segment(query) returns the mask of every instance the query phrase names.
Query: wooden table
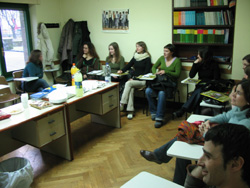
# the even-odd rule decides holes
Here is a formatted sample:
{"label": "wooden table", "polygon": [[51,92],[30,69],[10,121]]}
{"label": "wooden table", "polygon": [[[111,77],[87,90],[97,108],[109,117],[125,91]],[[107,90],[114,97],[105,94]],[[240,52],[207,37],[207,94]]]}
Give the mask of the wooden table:
{"label": "wooden table", "polygon": [[[73,149],[71,139],[71,133],[70,122],[71,122],[83,116],[87,113],[91,113],[91,120],[94,122],[119,128],[121,127],[120,119],[119,100],[119,83],[111,83],[110,85],[106,85],[105,87],[93,90],[86,93],[81,97],[73,97],[67,100],[67,102],[40,110],[29,106],[29,107],[19,114],[13,115],[10,118],[0,121],[0,156],[17,149],[25,144],[29,144],[48,152],[69,160],[73,160]],[[2,109],[0,110],[7,111],[20,107],[21,103],[14,105]]]}

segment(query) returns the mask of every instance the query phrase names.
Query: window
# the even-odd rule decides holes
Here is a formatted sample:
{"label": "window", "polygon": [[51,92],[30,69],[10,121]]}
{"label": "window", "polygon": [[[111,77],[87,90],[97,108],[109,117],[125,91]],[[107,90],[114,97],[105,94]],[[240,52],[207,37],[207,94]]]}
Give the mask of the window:
{"label": "window", "polygon": [[31,33],[29,15],[28,5],[20,4],[14,4],[0,3],[0,35],[1,39],[0,42],[1,51],[0,56],[0,74],[9,77],[12,75],[12,72],[17,70],[24,69],[26,61],[28,60],[29,53],[31,48]]}

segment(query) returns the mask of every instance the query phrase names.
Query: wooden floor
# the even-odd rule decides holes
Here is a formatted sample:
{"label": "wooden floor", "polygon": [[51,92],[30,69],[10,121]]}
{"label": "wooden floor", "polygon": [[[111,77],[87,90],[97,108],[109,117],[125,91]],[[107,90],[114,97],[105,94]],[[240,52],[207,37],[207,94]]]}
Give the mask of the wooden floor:
{"label": "wooden floor", "polygon": [[[113,128],[97,124],[92,124],[88,115],[72,123],[72,135],[74,150],[74,155],[75,159],[71,162],[41,151],[31,146],[27,145],[7,155],[1,157],[0,161],[10,157],[18,156],[27,158],[31,163],[34,170],[35,177],[31,187],[36,188],[118,188],[133,177],[142,171],[146,171],[172,181],[175,162],[175,158],[167,164],[158,164],[146,161],[139,153],[140,149],[153,150],[162,145],[175,136],[177,132],[177,126],[184,119],[171,120],[164,126],[159,129],[154,128],[154,122],[139,109],[136,114],[133,120],[128,120],[125,113],[121,113],[122,129]],[[170,116],[170,112],[166,115]]]}

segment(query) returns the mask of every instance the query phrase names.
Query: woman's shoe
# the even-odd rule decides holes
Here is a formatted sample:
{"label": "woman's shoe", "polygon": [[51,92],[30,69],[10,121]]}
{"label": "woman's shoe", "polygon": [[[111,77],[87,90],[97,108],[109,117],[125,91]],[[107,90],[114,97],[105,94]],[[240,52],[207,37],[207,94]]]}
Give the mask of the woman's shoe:
{"label": "woman's shoe", "polygon": [[133,119],[133,113],[129,113],[127,116],[128,119],[131,120]]}
{"label": "woman's shoe", "polygon": [[157,159],[154,153],[154,152],[149,151],[145,150],[140,150],[140,152],[141,156],[145,158],[146,160],[154,162],[158,164],[162,164],[162,162]]}
{"label": "woman's shoe", "polygon": [[159,128],[162,127],[163,123],[163,121],[157,121],[156,119],[155,126],[154,124],[155,128]]}

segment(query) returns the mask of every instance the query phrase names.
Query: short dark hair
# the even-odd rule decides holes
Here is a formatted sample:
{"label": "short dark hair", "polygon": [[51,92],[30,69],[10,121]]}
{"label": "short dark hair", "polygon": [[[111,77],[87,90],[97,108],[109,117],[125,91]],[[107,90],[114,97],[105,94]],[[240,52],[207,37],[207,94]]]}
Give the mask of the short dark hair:
{"label": "short dark hair", "polygon": [[233,124],[227,123],[223,124],[221,124],[213,127],[209,129],[205,136],[205,141],[212,141],[215,146],[220,145],[222,145],[222,154],[224,161],[224,168],[226,168],[226,164],[230,161],[239,157],[241,157],[244,159],[244,163],[242,168],[242,172],[241,176],[244,182],[245,181],[250,187],[250,178],[248,177],[250,173],[250,133],[249,129],[248,129],[242,125]]}
{"label": "short dark hair", "polygon": [[244,56],[242,60],[246,60],[249,64],[250,62],[250,54],[246,55],[245,58]]}
{"label": "short dark hair", "polygon": [[167,49],[168,49],[172,52],[173,52],[174,55],[176,51],[176,48],[174,44],[168,44],[163,47]]}

